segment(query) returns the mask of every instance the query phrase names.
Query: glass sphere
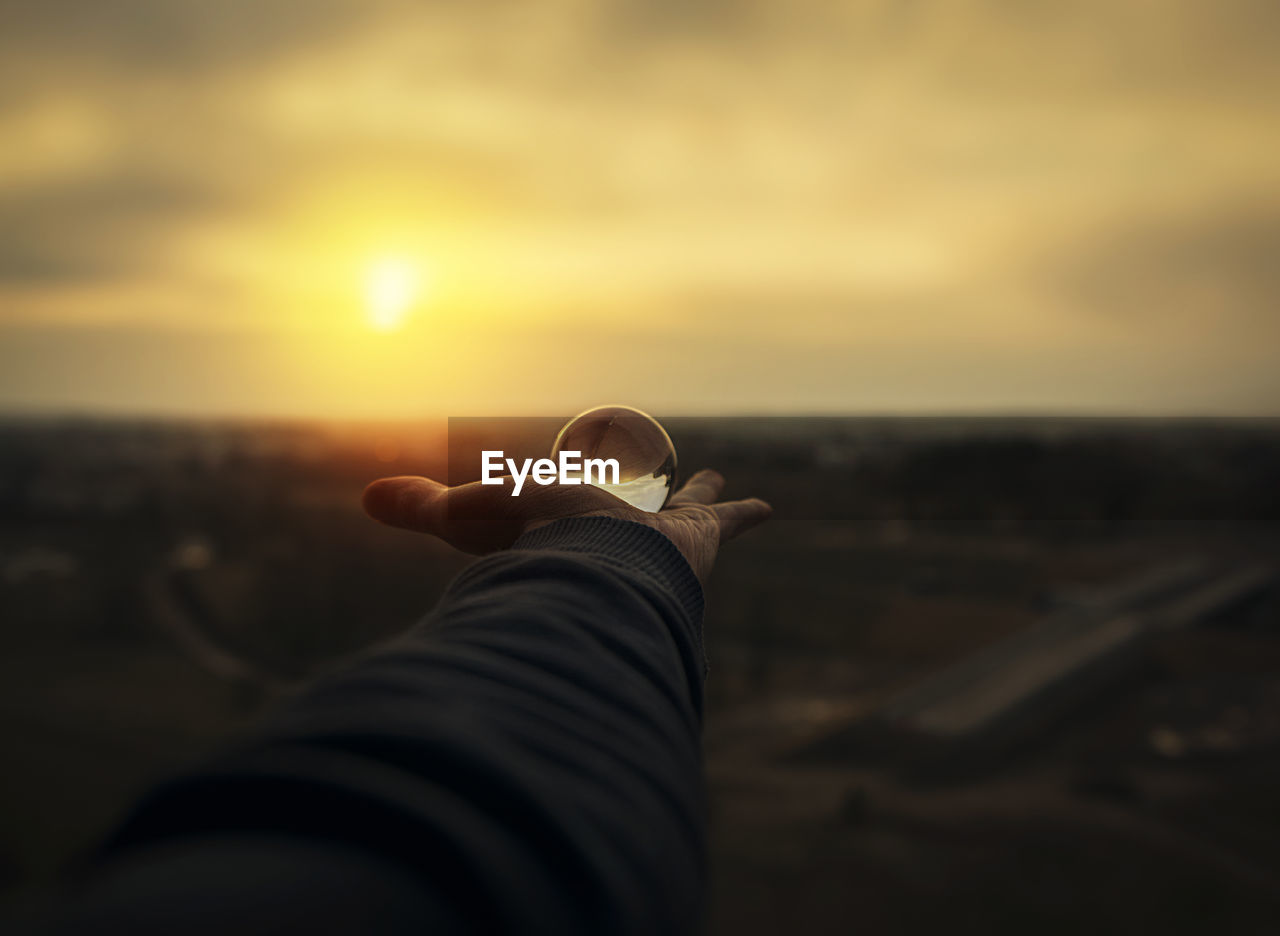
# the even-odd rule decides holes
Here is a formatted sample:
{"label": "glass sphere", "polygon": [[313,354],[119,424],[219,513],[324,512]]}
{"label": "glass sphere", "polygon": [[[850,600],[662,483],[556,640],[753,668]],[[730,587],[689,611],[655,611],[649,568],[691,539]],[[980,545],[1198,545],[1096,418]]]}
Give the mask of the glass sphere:
{"label": "glass sphere", "polygon": [[670,438],[660,423],[640,410],[620,405],[594,407],[576,416],[561,429],[552,448],[551,458],[558,461],[560,451],[579,452],[582,459],[614,459],[618,462],[617,483],[613,483],[613,471],[587,473],[586,481],[645,511],[656,512],[664,506],[675,483],[676,453]]}

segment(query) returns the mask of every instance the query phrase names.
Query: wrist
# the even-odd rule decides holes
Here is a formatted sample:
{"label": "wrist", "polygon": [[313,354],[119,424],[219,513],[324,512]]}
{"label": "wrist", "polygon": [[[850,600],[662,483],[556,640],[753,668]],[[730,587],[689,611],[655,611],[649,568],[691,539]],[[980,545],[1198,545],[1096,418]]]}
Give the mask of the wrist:
{"label": "wrist", "polygon": [[603,559],[628,571],[654,579],[675,597],[693,621],[700,623],[703,611],[703,594],[701,585],[689,561],[670,539],[654,526],[635,519],[599,514],[559,519],[530,526],[511,546],[512,550],[554,550],[587,554]]}

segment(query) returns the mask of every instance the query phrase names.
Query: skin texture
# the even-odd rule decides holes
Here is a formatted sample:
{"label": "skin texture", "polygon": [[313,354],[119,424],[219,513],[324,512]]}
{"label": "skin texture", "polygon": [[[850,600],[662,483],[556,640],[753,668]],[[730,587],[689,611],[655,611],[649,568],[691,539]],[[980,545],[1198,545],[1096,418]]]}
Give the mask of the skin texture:
{"label": "skin texture", "polygon": [[664,534],[685,557],[701,582],[707,581],[720,545],[768,519],[773,509],[759,498],[717,502],[726,482],[718,472],[705,469],[693,475],[660,512],[651,513],[635,508],[606,491],[591,486],[525,485],[519,497],[511,496],[511,478],[503,478],[503,485],[483,485],[478,482],[451,487],[424,477],[403,476],[376,480],[364,491],[363,506],[371,517],[386,524],[432,535],[467,553],[483,555],[509,547],[521,534],[557,520],[580,517],[611,517],[645,524]]}

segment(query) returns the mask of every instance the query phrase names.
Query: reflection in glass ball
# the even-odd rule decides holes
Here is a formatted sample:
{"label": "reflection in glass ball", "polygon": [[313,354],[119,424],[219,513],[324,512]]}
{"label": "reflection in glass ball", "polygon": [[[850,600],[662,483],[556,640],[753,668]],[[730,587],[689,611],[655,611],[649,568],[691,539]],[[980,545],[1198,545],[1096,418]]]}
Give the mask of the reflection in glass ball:
{"label": "reflection in glass ball", "polygon": [[655,419],[634,408],[614,405],[597,407],[579,414],[562,428],[553,445],[551,456],[554,461],[561,451],[579,451],[583,459],[616,459],[619,467],[617,484],[602,483],[597,476],[590,477],[590,483],[611,493],[632,505],[648,512],[656,512],[665,504],[675,483],[676,453],[668,434]]}

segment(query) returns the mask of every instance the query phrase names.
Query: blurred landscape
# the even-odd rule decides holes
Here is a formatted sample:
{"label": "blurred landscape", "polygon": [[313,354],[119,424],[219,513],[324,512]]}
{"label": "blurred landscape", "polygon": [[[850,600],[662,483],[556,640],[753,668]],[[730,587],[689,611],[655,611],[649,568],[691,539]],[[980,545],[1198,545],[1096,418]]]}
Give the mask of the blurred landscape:
{"label": "blurred landscape", "polygon": [[[706,731],[713,808],[713,933],[981,930],[987,932],[1269,932],[1280,905],[1280,605],[1273,578],[1280,561],[1280,421],[919,418],[667,419],[683,473],[713,465],[729,477],[729,496],[763,495],[777,508],[771,523],[725,549],[708,592],[706,637],[711,664]],[[140,790],[235,735],[292,685],[414,622],[469,559],[428,538],[376,526],[359,512],[360,491],[371,478],[400,472],[447,476],[445,423],[373,424],[9,419],[0,426],[0,727],[9,748],[0,799],[0,885],[11,898],[47,882],[94,843]],[[1060,614],[1107,611],[1153,576],[1187,592],[1183,625],[1153,628],[1087,680],[1072,674],[1060,705],[1018,705],[1019,729],[997,746],[947,748],[951,764],[921,754],[929,739],[876,730],[892,701],[978,651]]]}

